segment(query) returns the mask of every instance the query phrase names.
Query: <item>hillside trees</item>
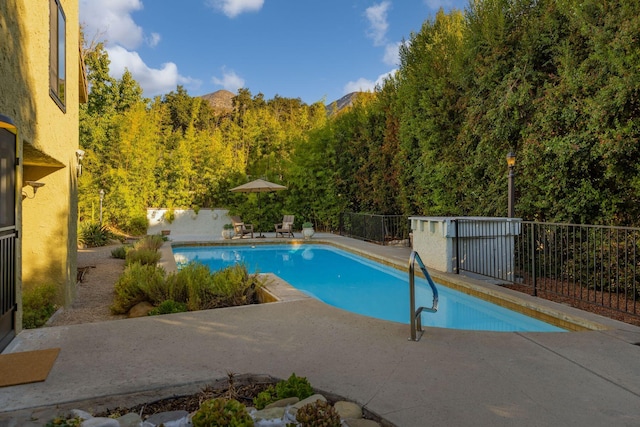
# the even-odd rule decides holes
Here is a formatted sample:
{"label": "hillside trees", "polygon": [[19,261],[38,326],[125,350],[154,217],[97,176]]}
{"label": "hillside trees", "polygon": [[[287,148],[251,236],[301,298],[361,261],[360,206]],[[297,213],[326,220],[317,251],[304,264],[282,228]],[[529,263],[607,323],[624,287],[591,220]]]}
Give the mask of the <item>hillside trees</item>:
{"label": "hillside trees", "polygon": [[88,104],[81,107],[81,147],[87,151],[84,174],[80,179],[80,215],[82,220],[96,220],[100,189],[105,189],[104,220],[110,225],[130,232],[141,233],[146,230],[146,208],[154,206],[173,208],[206,207],[228,207],[242,212],[247,221],[261,221],[266,228],[281,218],[284,202],[283,196],[275,194],[263,195],[262,213],[258,211],[256,196],[230,193],[229,188],[259,177],[278,182],[286,182],[295,141],[302,141],[307,131],[326,122],[324,107],[316,104],[309,106],[296,99],[276,98],[267,102],[261,93],[253,97],[247,89],[241,89],[234,100],[236,107],[231,114],[216,116],[203,98],[189,96],[182,87],[152,101],[142,98],[140,88],[127,71],[120,80],[109,77],[109,57],[101,44],[97,46],[86,55],[91,89]]}
{"label": "hillside trees", "polygon": [[[88,57],[91,98],[81,112],[81,144],[88,154],[80,184],[82,216],[88,217],[102,187],[109,193],[109,221],[124,228],[148,206],[185,207],[229,207],[262,229],[271,229],[284,212],[333,230],[338,226],[338,213],[345,211],[414,215],[506,215],[507,200],[506,153],[516,151],[516,216],[534,220],[629,225],[640,225],[640,145],[638,140],[640,127],[640,5],[636,2],[603,2],[596,0],[484,0],[471,3],[466,11],[438,12],[401,46],[399,70],[373,93],[361,94],[352,106],[328,116],[322,101],[308,106],[298,99],[276,97],[270,100],[240,88],[231,113],[215,116],[202,99],[190,97],[182,87],[152,101],[142,99],[138,85],[126,74],[118,81],[108,76],[108,57],[100,45]],[[233,194],[228,189],[257,177],[287,185],[289,191],[262,194],[262,210],[258,210],[257,195]]]}

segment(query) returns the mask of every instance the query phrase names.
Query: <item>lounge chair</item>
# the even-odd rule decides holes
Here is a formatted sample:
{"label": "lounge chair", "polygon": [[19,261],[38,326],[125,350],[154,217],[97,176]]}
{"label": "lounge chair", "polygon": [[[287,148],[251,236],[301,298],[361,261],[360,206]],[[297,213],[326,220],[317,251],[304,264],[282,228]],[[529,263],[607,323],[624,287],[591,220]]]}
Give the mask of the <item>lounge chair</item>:
{"label": "lounge chair", "polygon": [[285,237],[285,234],[291,237],[295,237],[293,231],[294,215],[284,215],[282,223],[278,224],[275,224],[276,238],[279,234],[281,237]]}
{"label": "lounge chair", "polygon": [[246,224],[242,221],[240,217],[236,216],[232,216],[231,218],[234,229],[236,235],[243,239],[245,235],[249,235],[252,239],[254,230],[252,224]]}

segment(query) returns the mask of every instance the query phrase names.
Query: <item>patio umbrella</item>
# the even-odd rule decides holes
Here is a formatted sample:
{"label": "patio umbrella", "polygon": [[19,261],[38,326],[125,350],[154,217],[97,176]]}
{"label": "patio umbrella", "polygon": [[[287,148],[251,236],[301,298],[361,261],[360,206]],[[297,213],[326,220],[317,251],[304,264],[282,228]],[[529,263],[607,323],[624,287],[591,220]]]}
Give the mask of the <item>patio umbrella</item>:
{"label": "patio umbrella", "polygon": [[[287,187],[282,185],[277,184],[261,179],[257,179],[250,182],[230,189],[230,191],[235,192],[254,193],[269,192],[273,192],[287,189]],[[260,193],[258,195],[258,199],[259,211],[261,208]],[[257,237],[264,237],[260,230],[260,235]]]}

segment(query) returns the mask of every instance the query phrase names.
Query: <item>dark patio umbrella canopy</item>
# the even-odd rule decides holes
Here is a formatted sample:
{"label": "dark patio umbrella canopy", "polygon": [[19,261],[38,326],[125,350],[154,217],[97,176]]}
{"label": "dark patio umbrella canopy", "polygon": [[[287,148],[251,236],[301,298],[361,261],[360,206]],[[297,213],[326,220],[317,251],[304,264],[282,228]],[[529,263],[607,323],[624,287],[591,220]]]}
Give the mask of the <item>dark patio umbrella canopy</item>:
{"label": "dark patio umbrella canopy", "polygon": [[[250,182],[230,189],[231,193],[232,192],[257,193],[266,192],[273,192],[287,189],[287,187],[261,179],[257,179]],[[261,209],[261,203],[260,196],[258,193],[258,205],[259,209]],[[261,231],[259,237],[264,237]]]}

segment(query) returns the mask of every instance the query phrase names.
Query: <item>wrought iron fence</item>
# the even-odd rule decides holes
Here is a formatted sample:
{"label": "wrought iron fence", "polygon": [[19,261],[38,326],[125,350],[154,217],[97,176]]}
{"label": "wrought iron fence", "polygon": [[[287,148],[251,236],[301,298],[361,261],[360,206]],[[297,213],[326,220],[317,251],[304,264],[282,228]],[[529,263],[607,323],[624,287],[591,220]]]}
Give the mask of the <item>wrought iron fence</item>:
{"label": "wrought iron fence", "polygon": [[[505,220],[494,222],[466,220],[456,220],[456,257],[459,270],[475,273],[513,283],[530,291],[532,295],[555,295],[563,299],[592,304],[633,315],[640,315],[640,228],[529,222],[523,221],[511,226],[505,226]],[[486,232],[482,235],[476,231],[483,227]]]}
{"label": "wrought iron fence", "polygon": [[399,215],[381,215],[358,213],[342,213],[340,217],[340,235],[385,245],[391,244],[409,246],[409,230],[410,226],[407,216]]}
{"label": "wrought iron fence", "polygon": [[0,351],[10,342],[14,335],[14,313],[16,309],[16,302],[15,279],[16,275],[15,266],[15,244],[16,238],[14,230],[6,231],[0,229]]}

